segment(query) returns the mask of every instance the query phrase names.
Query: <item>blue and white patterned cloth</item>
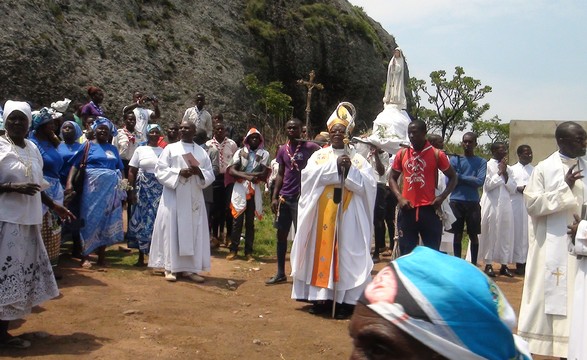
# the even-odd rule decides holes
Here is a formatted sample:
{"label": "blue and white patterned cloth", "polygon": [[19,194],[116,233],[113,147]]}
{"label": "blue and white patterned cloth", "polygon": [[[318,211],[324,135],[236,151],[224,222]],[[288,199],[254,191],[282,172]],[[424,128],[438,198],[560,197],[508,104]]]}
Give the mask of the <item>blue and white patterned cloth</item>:
{"label": "blue and white patterned cloth", "polygon": [[126,236],[128,241],[128,247],[140,249],[143,254],[149,254],[154,221],[156,217],[160,199],[163,191],[163,186],[158,181],[155,174],[144,172],[139,170],[136,182],[137,194],[137,202],[132,211],[132,215],[128,231]]}
{"label": "blue and white patterned cloth", "polygon": [[402,330],[439,354],[449,359],[493,359],[497,360],[512,359],[531,359],[526,343],[511,332],[516,322],[514,311],[497,285],[476,267],[461,259],[424,247],[417,247],[413,252],[397,259],[381,270],[367,287],[360,301]]}
{"label": "blue and white patterned cloth", "polygon": [[122,215],[122,202],[126,196],[126,192],[118,187],[122,177],[119,170],[115,170],[100,168],[86,168],[86,178],[84,182],[81,204],[80,216],[83,220],[83,224],[80,233],[83,246],[82,255],[88,255],[94,251],[99,247],[111,245],[123,241],[124,236],[123,232]]}

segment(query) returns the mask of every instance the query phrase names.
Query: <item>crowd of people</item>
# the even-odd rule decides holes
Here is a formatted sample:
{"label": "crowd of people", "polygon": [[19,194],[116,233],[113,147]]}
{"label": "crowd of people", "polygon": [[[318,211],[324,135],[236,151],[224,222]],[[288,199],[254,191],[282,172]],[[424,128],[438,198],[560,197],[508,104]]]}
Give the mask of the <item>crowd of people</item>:
{"label": "crowd of people", "polygon": [[[70,103],[67,99],[32,112],[28,103],[8,100],[4,105],[4,133],[0,139],[0,256],[5,265],[0,274],[0,345],[25,348],[31,343],[8,333],[8,322],[29,314],[32,307],[58,295],[56,267],[62,242],[72,239],[72,257],[79,257],[81,267],[106,266],[105,248],[124,241],[139,254],[137,265],[162,270],[165,280],[173,282],[180,276],[197,283],[206,281],[202,273],[210,271],[211,248],[223,245],[228,249],[227,261],[236,260],[242,248],[245,261],[254,261],[255,220],[263,216],[263,191],[268,188],[271,210],[275,216],[277,267],[275,275],[265,282],[268,286],[286,282],[288,238],[294,237],[290,256],[293,299],[312,303],[308,312],[346,319],[356,312],[350,334],[357,339],[370,321],[388,323],[407,337],[421,342],[429,354],[449,358],[473,358],[491,353],[464,323],[491,321],[503,328],[504,346],[500,349],[511,358],[524,358],[511,331],[516,317],[490,278],[526,276],[521,309],[519,332],[535,354],[576,358],[587,352],[577,333],[587,327],[582,295],[586,293],[584,261],[587,224],[574,217],[584,207],[585,131],[577,123],[567,122],[558,126],[555,136],[560,149],[533,169],[531,148],[524,144],[515,151],[520,162],[508,167],[506,143],[491,144],[492,158],[487,161],[476,155],[477,135],[469,131],[462,136],[463,156],[443,152],[443,138],[429,133],[425,122],[417,119],[408,123],[404,143],[392,153],[365,137],[352,139],[356,111],[352,103],[339,104],[314,140],[307,139],[302,122],[294,117],[285,124],[286,143],[277,145],[273,164],[260,130],[251,127],[240,144],[230,138],[222,115],[207,112],[204,94],[196,94],[195,106],[186,110],[181,122],[162,127],[157,97],[132,93],[132,103],[124,107],[117,122],[109,120],[101,104],[105,95],[99,87],[88,88],[89,103],[75,107],[71,117],[64,116]],[[439,289],[459,287],[454,277],[440,275],[446,271],[475,279],[458,294],[495,300],[477,304],[490,310],[487,318],[463,319],[459,329],[445,325],[454,314],[445,314],[448,304],[422,282],[433,282]],[[373,265],[384,256],[398,259],[372,280]],[[367,350],[361,341],[357,341],[356,355]],[[468,233],[467,249],[463,249],[463,232]],[[568,225],[574,242],[567,242]],[[128,224],[122,224],[125,210]]]}

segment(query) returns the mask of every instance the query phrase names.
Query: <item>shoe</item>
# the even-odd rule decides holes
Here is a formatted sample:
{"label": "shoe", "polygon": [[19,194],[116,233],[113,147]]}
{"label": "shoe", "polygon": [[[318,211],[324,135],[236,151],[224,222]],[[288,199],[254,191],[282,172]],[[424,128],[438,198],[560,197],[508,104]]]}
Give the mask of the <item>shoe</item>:
{"label": "shoe", "polygon": [[226,256],[226,260],[232,261],[236,259],[237,255],[237,253],[235,252],[230,252],[229,255]]}
{"label": "shoe", "polygon": [[165,280],[169,281],[170,282],[175,282],[177,279],[175,274],[171,272],[167,271],[165,271]]}
{"label": "shoe", "polygon": [[245,255],[245,257],[246,261],[250,263],[255,261],[255,257],[254,259],[253,255],[249,254],[247,255]]}
{"label": "shoe", "polygon": [[31,346],[31,342],[18,337],[11,336],[9,335],[10,336],[7,340],[0,341],[0,348],[5,348],[24,349],[28,348]]}
{"label": "shoe", "polygon": [[331,310],[331,307],[328,305],[330,304],[314,302],[312,306],[308,311],[310,314],[317,315],[324,314]]}
{"label": "shoe", "polygon": [[347,304],[343,303],[341,304],[337,304],[335,311],[335,316],[334,318],[338,320],[344,320],[350,318],[352,315],[354,310],[354,306]]}
{"label": "shoe", "polygon": [[197,283],[203,283],[205,280],[205,278],[195,273],[184,273],[183,276]]}
{"label": "shoe", "polygon": [[381,262],[380,257],[378,255],[374,255],[372,258],[373,263],[376,264]]}
{"label": "shoe", "polygon": [[287,277],[284,275],[276,275],[271,278],[265,281],[266,286],[267,285],[271,285],[285,282],[287,281]]}
{"label": "shoe", "polygon": [[485,270],[486,275],[490,277],[496,277],[496,275],[492,267],[492,265],[486,265]]}
{"label": "shoe", "polygon": [[502,265],[502,267],[500,269],[500,275],[503,275],[511,278],[515,276],[514,275],[507,266],[508,265]]}

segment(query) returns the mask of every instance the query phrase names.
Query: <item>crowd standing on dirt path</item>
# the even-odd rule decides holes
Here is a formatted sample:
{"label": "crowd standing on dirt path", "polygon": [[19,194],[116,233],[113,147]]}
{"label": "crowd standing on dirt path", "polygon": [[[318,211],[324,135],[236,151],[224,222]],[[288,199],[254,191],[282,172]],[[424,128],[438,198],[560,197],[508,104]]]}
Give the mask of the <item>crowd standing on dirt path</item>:
{"label": "crowd standing on dirt path", "polygon": [[[172,122],[165,130],[155,122],[162,118],[158,99],[138,91],[132,93],[133,102],[123,108],[118,119],[108,119],[102,105],[104,90],[90,85],[88,104],[78,104],[70,111],[68,98],[32,112],[28,102],[5,101],[0,141],[0,337],[1,347],[26,348],[31,342],[8,333],[8,322],[24,317],[35,306],[58,295],[60,244],[72,241],[72,254],[84,268],[105,267],[105,247],[126,242],[123,251],[139,250],[138,266],[148,266],[162,273],[165,280],[172,282],[181,276],[196,283],[204,282],[210,269],[211,248],[222,246],[229,248],[228,261],[235,260],[243,247],[246,261],[254,261],[255,218],[263,216],[263,192],[273,167],[270,207],[275,217],[277,266],[275,275],[265,281],[268,287],[289,282],[285,267],[288,239],[294,237],[291,253],[292,299],[311,303],[308,312],[346,320],[358,309],[350,335],[360,337],[365,317],[380,317],[392,323],[405,337],[420,339],[419,349],[448,357],[470,352],[482,354],[456,331],[465,350],[443,351],[449,346],[420,340],[421,330],[411,322],[422,316],[432,334],[439,323],[434,316],[445,316],[431,294],[426,295],[434,311],[414,295],[422,279],[412,278],[412,268],[434,258],[436,274],[463,268],[486,286],[495,286],[489,278],[499,276],[526,276],[519,334],[529,342],[532,354],[567,357],[569,340],[575,357],[586,356],[574,329],[587,328],[584,312],[583,225],[572,216],[583,212],[585,130],[572,121],[559,125],[555,135],[560,150],[533,169],[531,148],[524,144],[517,149],[519,163],[512,167],[506,164],[507,144],[494,143],[489,163],[474,154],[478,136],[470,131],[461,138],[464,155],[446,154],[439,145],[432,146],[425,121],[405,121],[405,107],[390,94],[384,100],[384,110],[376,121],[379,131],[395,131],[395,137],[352,136],[356,111],[351,103],[339,104],[316,139],[305,139],[302,122],[294,117],[285,123],[286,144],[278,144],[274,167],[261,132],[253,127],[237,142],[230,137],[222,114],[211,115],[205,108],[206,98],[201,92],[195,95],[195,106],[187,109],[181,122]],[[508,353],[524,359],[523,351],[517,352],[511,332],[513,319],[493,318],[504,330]],[[387,256],[390,261],[401,255],[389,268],[372,282],[372,265]],[[393,294],[381,301],[373,287],[395,278]],[[469,234],[467,262],[449,257],[462,258],[463,232]],[[567,243],[567,225],[573,225],[574,243]],[[401,64],[401,51],[389,71]],[[483,262],[485,275],[477,267],[479,257]],[[407,260],[413,258],[424,257],[418,265]],[[493,272],[493,262],[501,264],[499,272]],[[390,238],[386,248],[385,230]],[[128,223],[122,224],[125,211]]]}

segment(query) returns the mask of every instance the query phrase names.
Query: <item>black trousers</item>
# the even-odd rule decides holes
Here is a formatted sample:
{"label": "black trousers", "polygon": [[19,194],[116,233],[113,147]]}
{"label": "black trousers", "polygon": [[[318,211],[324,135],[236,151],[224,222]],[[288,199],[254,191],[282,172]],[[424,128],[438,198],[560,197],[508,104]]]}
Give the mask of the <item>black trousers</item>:
{"label": "black trousers", "polygon": [[390,249],[393,248],[393,240],[395,232],[395,211],[397,204],[397,200],[389,187],[384,184],[378,184],[374,210],[374,229],[375,245],[374,256],[379,255],[379,249],[385,248],[385,242],[386,228],[388,232],[390,240]]}
{"label": "black trousers", "polygon": [[253,251],[254,233],[255,207],[254,197],[251,197],[251,199],[247,200],[246,208],[233,222],[233,227],[231,237],[230,252],[237,252],[240,242],[240,238],[244,222],[245,227],[245,255],[252,255]]}
{"label": "black trousers", "polygon": [[429,247],[438,251],[440,246],[442,234],[442,223],[433,206],[429,205],[406,210],[407,209],[401,209],[398,215],[399,239],[400,254],[403,255],[409,254],[418,244],[421,236],[423,245]]}

